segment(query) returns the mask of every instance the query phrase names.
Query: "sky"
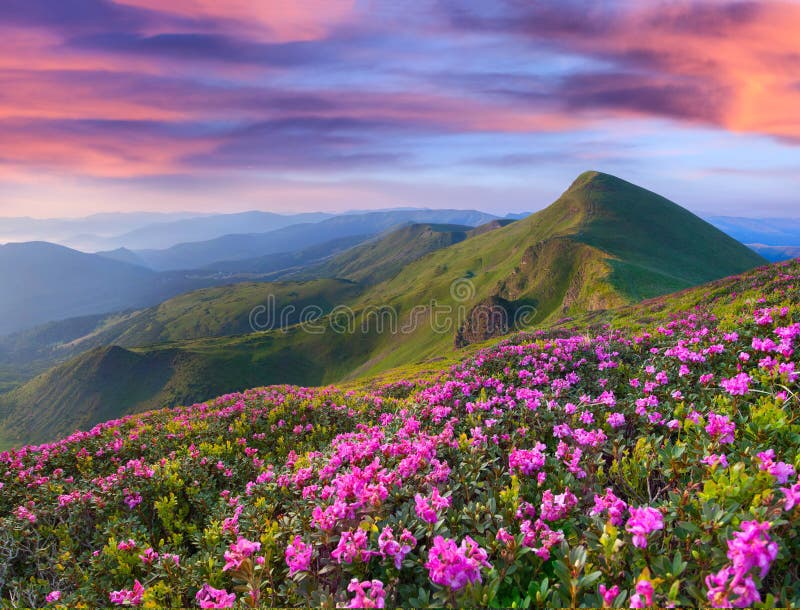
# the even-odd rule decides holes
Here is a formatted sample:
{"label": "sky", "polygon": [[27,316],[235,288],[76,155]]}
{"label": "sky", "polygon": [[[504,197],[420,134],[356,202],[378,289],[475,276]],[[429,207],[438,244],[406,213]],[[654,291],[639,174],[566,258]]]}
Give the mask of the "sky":
{"label": "sky", "polygon": [[3,0],[0,4],[0,216],[56,217],[118,211],[330,211],[407,206],[474,208],[496,213],[534,211],[552,202],[581,171],[592,169],[609,172],[661,193],[697,213],[754,216],[800,216],[800,0],[731,1],[727,0],[491,0]]}

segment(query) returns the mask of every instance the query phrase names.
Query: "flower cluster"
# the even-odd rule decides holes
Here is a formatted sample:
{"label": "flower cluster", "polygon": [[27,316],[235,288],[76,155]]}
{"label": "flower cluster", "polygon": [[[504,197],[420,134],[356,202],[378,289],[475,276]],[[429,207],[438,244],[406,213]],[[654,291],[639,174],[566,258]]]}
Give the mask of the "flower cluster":
{"label": "flower cluster", "polygon": [[447,539],[438,535],[434,540],[425,566],[429,571],[430,578],[433,583],[444,586],[456,591],[468,585],[481,582],[481,569],[486,568],[491,568],[486,551],[480,548],[472,538],[466,536],[459,547],[453,539]]}

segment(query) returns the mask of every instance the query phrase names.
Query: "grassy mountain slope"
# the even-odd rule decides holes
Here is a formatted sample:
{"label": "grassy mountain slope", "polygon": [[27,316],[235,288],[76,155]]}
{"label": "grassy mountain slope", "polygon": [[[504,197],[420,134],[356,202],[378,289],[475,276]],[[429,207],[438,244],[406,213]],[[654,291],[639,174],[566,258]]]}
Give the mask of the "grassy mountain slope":
{"label": "grassy mountain slope", "polygon": [[[591,172],[581,175],[553,205],[516,223],[474,236],[422,257],[351,302],[351,329],[338,318],[325,318],[311,330],[297,327],[230,338],[187,341],[134,350],[144,359],[163,363],[165,352],[182,354],[168,381],[151,395],[150,406],[166,404],[176,399],[197,400],[259,384],[285,382],[312,385],[370,374],[403,365],[452,354],[455,333],[476,305],[499,297],[516,309],[529,306],[534,312],[523,319],[521,325],[547,324],[588,311],[608,309],[749,269],[766,262],[757,255],[668,200],[612,176]],[[43,403],[27,385],[5,399],[7,413],[39,404],[60,412],[60,400],[54,396]],[[63,420],[55,420],[38,430],[18,430],[12,421],[5,427],[26,438],[34,432],[38,440],[63,432]],[[121,414],[144,403],[123,398],[115,404]],[[55,377],[72,374],[66,368]],[[439,315],[444,307],[450,310],[443,318]]]}
{"label": "grassy mountain slope", "polygon": [[330,240],[304,249],[272,254],[241,260],[219,261],[206,266],[207,269],[223,273],[238,274],[250,274],[271,277],[280,277],[300,268],[316,263],[347,250],[373,238],[372,234],[359,234]]}
{"label": "grassy mountain slope", "polygon": [[[183,294],[150,309],[60,321],[0,338],[0,367],[5,366],[5,375],[0,369],[0,383],[24,380],[51,366],[92,348],[107,345],[130,347],[248,333],[252,331],[248,316],[254,307],[267,304],[270,294],[277,309],[295,305],[296,311],[281,325],[296,323],[298,314],[307,306],[318,306],[326,314],[334,305],[352,303],[365,287],[394,275],[404,266],[432,251],[511,223],[498,220],[476,228],[458,225],[408,225],[331,258],[331,249],[344,249],[352,241],[363,241],[367,236],[339,239],[306,250],[242,262],[252,270],[283,269],[272,274],[275,278],[285,277],[293,282],[245,283]],[[315,261],[324,257],[329,260],[316,266],[303,266],[304,262]],[[345,278],[341,281],[315,278]],[[231,269],[236,268],[238,261],[232,261]],[[292,263],[301,269],[291,269]]]}
{"label": "grassy mountain slope", "polygon": [[392,277],[408,264],[432,252],[467,239],[472,227],[463,225],[425,224],[411,224],[374,239],[369,242],[334,257],[324,263],[296,272],[298,277],[341,277],[371,285]]}
{"label": "grassy mountain slope", "polygon": [[3,366],[6,372],[6,384],[30,372],[34,374],[90,349],[110,345],[129,347],[250,333],[254,330],[251,325],[250,315],[254,308],[263,306],[286,312],[284,321],[277,316],[268,320],[264,312],[255,319],[258,328],[273,328],[297,323],[304,308],[313,306],[318,314],[328,313],[336,304],[353,300],[359,294],[359,287],[348,280],[322,279],[300,282],[242,283],[193,291],[170,299],[154,307],[102,316],[91,316],[50,323],[0,339],[0,381],[3,381]]}

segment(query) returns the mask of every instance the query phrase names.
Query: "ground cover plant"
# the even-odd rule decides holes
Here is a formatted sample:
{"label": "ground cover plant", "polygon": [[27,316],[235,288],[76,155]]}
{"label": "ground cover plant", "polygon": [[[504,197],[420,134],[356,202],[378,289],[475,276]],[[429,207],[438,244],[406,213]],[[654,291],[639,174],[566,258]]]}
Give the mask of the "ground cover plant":
{"label": "ground cover plant", "polygon": [[276,386],[227,395],[206,403],[115,420],[50,444],[0,453],[0,601],[9,606],[263,607],[268,606],[382,607],[387,606],[599,607],[800,605],[798,514],[800,509],[798,399],[800,328],[800,261],[765,268],[709,286],[617,312],[513,337],[477,352],[450,369],[420,377],[395,373],[396,378],[341,389]]}

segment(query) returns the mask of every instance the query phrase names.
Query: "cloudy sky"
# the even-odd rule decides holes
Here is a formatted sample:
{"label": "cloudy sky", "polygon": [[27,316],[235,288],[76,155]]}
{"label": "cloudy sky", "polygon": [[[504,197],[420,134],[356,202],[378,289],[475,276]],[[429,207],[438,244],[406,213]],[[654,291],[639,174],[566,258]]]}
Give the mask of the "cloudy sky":
{"label": "cloudy sky", "polygon": [[421,0],[5,0],[0,3],[0,215],[59,216],[122,210],[335,210],[397,206],[470,207],[497,212],[535,210],[549,203],[584,169],[600,169],[652,188],[697,212],[742,215],[800,216],[800,1],[737,1]]}

